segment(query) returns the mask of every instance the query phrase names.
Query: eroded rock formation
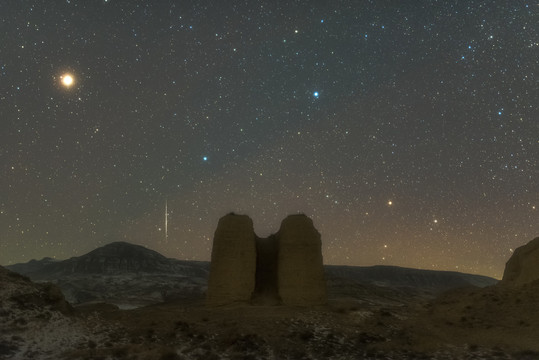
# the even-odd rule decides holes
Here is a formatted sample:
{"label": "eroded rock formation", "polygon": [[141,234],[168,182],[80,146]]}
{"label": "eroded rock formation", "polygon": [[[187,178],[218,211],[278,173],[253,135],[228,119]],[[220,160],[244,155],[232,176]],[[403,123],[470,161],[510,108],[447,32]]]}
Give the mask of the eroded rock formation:
{"label": "eroded rock formation", "polygon": [[211,305],[217,305],[246,300],[251,298],[255,286],[256,254],[255,236],[252,219],[245,215],[236,215],[231,213],[220,219],[214,236],[207,296],[207,303]]}
{"label": "eroded rock formation", "polygon": [[275,305],[279,304],[307,306],[324,304],[326,300],[326,290],[321,249],[321,238],[311,219],[304,215],[292,215],[283,220],[279,232],[267,238],[260,238],[255,235],[252,221],[248,216],[229,214],[220,219],[214,238],[207,296],[207,305],[218,305],[236,302],[250,302],[254,304]]}
{"label": "eroded rock formation", "polygon": [[279,252],[278,257],[278,275],[279,293],[284,303],[290,305],[315,305],[325,303],[326,299],[326,290],[321,249],[321,236],[315,228],[311,219],[304,215],[292,215],[284,219],[277,235]]}
{"label": "eroded rock formation", "polygon": [[504,273],[501,284],[510,285],[519,286],[539,279],[539,237],[538,237],[528,243],[516,249],[511,257],[506,264]]}

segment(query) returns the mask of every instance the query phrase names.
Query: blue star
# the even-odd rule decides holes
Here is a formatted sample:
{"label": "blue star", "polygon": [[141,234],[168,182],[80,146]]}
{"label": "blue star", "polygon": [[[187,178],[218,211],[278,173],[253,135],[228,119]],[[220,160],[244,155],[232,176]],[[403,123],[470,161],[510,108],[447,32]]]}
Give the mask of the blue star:
{"label": "blue star", "polygon": [[319,92],[317,91],[316,90],[313,94],[313,95],[315,98],[319,98]]}
{"label": "blue star", "polygon": [[203,161],[207,161],[208,159],[208,157],[207,156],[203,156]]}

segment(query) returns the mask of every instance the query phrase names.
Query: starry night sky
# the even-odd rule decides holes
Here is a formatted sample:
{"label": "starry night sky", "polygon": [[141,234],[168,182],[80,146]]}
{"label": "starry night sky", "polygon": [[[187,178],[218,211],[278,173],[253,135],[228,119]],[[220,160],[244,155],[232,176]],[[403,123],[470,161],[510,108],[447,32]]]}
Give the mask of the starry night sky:
{"label": "starry night sky", "polygon": [[[173,258],[209,260],[213,233],[220,217],[231,211],[252,216],[259,237],[276,232],[285,215],[301,212],[311,217],[322,236],[325,263],[357,265],[381,264],[476,273],[500,277],[511,251],[539,235],[539,82],[539,4],[535,1],[436,1],[227,1],[19,0],[0,3],[0,168],[0,264],[5,265],[49,256],[61,259],[81,255],[109,242],[121,240],[142,244]],[[68,73],[74,78],[70,87],[63,84]],[[169,205],[165,226],[165,204]]]}

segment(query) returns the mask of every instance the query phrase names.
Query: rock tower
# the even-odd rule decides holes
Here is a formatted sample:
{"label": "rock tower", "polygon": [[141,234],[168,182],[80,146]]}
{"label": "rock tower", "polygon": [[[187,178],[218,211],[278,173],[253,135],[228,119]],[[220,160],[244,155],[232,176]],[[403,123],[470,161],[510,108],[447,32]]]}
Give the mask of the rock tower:
{"label": "rock tower", "polygon": [[207,297],[207,305],[219,305],[237,302],[250,302],[254,304],[275,305],[279,304],[305,306],[326,304],[326,289],[321,248],[321,236],[315,228],[311,219],[304,215],[292,215],[283,220],[279,232],[267,238],[258,238],[254,232],[252,219],[245,215],[228,214],[220,219],[214,237]]}
{"label": "rock tower", "polygon": [[255,286],[256,254],[255,234],[252,221],[247,215],[237,215],[230,213],[219,220],[214,236],[207,296],[207,304],[218,305],[250,299]]}
{"label": "rock tower", "polygon": [[311,219],[304,215],[291,215],[284,219],[277,235],[278,243],[278,275],[279,293],[284,303],[290,305],[316,305],[326,302],[326,290],[321,249],[321,236],[315,228]]}

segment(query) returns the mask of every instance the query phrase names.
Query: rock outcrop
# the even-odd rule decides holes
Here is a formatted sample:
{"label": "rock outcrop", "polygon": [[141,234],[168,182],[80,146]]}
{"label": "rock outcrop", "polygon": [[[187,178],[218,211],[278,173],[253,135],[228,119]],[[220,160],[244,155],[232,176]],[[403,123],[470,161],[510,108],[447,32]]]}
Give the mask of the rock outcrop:
{"label": "rock outcrop", "polygon": [[218,305],[240,301],[250,300],[255,287],[256,257],[256,249],[255,236],[252,219],[245,215],[236,215],[231,213],[220,219],[214,236],[207,296],[207,305]]}
{"label": "rock outcrop", "polygon": [[4,268],[0,266],[0,304],[10,301],[17,305],[19,309],[28,310],[36,310],[45,311],[42,309],[48,309],[54,311],[58,311],[66,315],[73,313],[73,309],[70,304],[66,301],[64,296],[59,287],[51,283],[34,283],[29,278]]}
{"label": "rock outcrop", "polygon": [[511,257],[507,262],[501,284],[504,285],[520,286],[534,281],[539,279],[539,236],[528,243],[516,249]]}
{"label": "rock outcrop", "polygon": [[282,221],[280,229],[277,235],[279,252],[278,257],[278,275],[279,293],[284,303],[290,305],[318,305],[326,302],[326,286],[324,276],[323,262],[321,250],[321,236],[315,228],[311,219],[304,215],[291,215]]}
{"label": "rock outcrop", "polygon": [[250,302],[254,304],[275,305],[280,304],[298,306],[320,305],[326,303],[326,287],[321,249],[321,236],[315,228],[311,219],[304,215],[291,215],[284,220],[278,233],[267,238],[260,238],[255,235],[252,221],[248,216],[229,214],[220,219],[214,238],[207,296],[207,305],[219,305],[237,302]]}

